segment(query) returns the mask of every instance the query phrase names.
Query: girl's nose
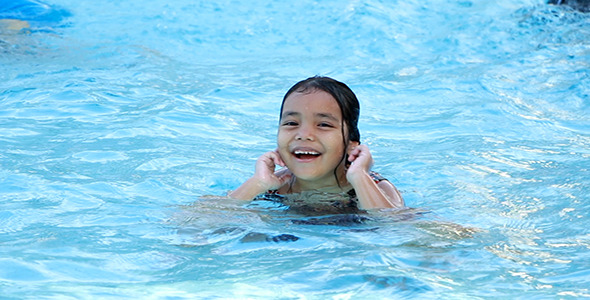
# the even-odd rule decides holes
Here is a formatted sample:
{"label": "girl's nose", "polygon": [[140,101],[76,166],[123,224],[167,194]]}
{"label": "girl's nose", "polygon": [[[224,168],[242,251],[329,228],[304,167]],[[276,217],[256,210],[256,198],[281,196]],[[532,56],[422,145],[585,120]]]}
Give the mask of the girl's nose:
{"label": "girl's nose", "polygon": [[314,141],[315,139],[313,132],[313,129],[308,126],[300,126],[299,130],[297,132],[296,139],[299,140],[305,140]]}

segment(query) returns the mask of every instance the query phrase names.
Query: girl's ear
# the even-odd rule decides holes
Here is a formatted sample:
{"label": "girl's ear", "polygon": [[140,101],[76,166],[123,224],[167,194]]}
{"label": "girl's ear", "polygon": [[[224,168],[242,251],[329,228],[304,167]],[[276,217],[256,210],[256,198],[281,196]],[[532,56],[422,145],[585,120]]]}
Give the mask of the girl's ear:
{"label": "girl's ear", "polygon": [[355,148],[360,145],[360,142],[354,141],[349,141],[347,149],[347,154],[350,155],[351,151]]}

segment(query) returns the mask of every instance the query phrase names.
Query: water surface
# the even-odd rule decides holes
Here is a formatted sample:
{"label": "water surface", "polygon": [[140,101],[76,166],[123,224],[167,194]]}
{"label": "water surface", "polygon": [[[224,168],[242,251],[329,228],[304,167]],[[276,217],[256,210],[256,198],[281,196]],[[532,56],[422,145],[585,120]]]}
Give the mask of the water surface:
{"label": "water surface", "polygon": [[[588,229],[590,148],[590,57],[589,15],[531,0],[509,1],[301,1],[293,3],[230,1],[120,1],[80,2],[62,0],[50,2],[62,18],[32,22],[30,30],[0,33],[0,294],[7,299],[80,298],[145,298],[149,299],[234,298],[340,299],[399,298],[588,298],[590,233]],[[252,174],[256,157],[274,148],[280,98],[293,83],[315,74],[331,76],[349,84],[361,101],[360,139],[371,148],[376,162],[374,169],[392,181],[404,194],[409,210],[372,212],[364,222],[316,225],[292,220],[309,220],[266,201],[247,204],[220,198]],[[297,236],[295,241],[273,237]]]}

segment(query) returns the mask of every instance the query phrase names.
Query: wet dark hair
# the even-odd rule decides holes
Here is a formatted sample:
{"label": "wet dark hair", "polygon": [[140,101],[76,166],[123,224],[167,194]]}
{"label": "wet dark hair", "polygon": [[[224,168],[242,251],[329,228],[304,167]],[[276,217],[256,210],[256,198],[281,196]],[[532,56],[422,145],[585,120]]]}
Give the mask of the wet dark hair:
{"label": "wet dark hair", "polygon": [[[297,83],[289,89],[283,98],[280,111],[282,117],[283,107],[286,99],[293,93],[310,93],[319,90],[326,92],[332,96],[337,102],[340,108],[343,120],[348,130],[348,140],[351,141],[360,142],[360,133],[358,129],[358,122],[360,110],[359,102],[353,91],[345,84],[329,77],[318,76],[314,76],[301,81]],[[344,126],[342,126],[343,136],[344,138]]]}

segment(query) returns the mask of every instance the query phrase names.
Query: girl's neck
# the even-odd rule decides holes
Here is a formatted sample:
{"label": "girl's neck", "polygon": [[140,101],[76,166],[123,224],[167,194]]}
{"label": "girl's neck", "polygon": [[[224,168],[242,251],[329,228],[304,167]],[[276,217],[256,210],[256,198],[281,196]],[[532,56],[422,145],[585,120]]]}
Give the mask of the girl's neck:
{"label": "girl's neck", "polygon": [[[345,192],[351,189],[351,185],[346,179],[345,174],[341,174],[338,178],[335,176],[328,177],[326,180],[319,180],[309,181],[297,178],[298,177],[293,176],[291,181],[288,185],[288,189],[287,193],[300,193],[305,191],[309,191],[313,190],[323,192],[334,193]],[[342,171],[337,173],[343,173]]]}

